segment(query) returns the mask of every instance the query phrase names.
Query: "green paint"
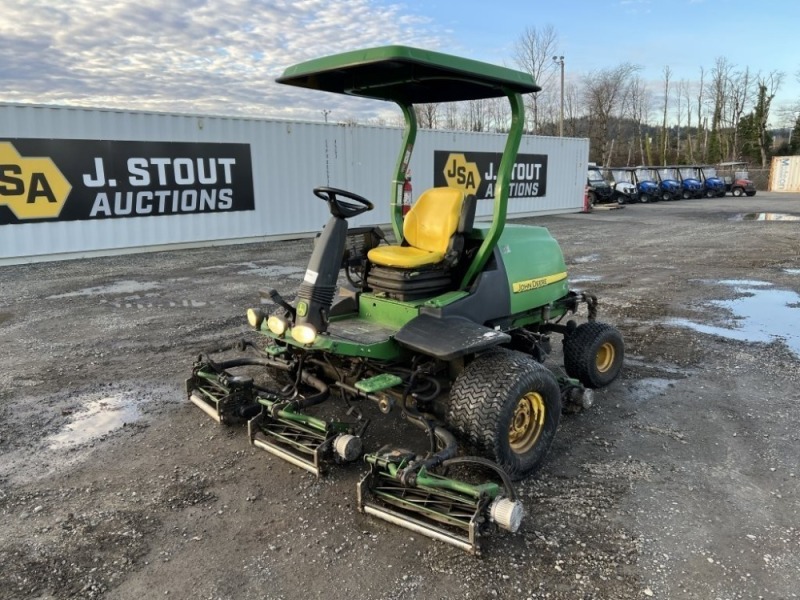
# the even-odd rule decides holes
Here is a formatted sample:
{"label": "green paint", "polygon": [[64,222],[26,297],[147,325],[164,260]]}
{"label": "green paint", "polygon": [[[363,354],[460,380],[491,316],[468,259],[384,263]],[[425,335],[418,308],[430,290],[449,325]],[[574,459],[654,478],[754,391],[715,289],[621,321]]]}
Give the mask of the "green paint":
{"label": "green paint", "polygon": [[405,125],[403,142],[398,157],[395,169],[395,175],[392,187],[390,213],[394,236],[398,243],[402,243],[403,237],[402,192],[409,163],[416,137],[417,129],[416,113],[411,105],[398,103],[403,113]]}
{"label": "green paint", "polygon": [[379,360],[392,360],[401,358],[405,353],[391,338],[372,344],[363,344],[335,337],[327,333],[319,335],[311,345],[304,345],[294,340],[289,329],[284,335],[278,336],[268,330],[261,330],[261,334],[274,339],[277,343],[292,346],[306,350],[316,350],[333,353],[344,356],[367,357]]}
{"label": "green paint", "polygon": [[288,67],[278,79],[278,83],[348,95],[391,101],[403,104],[446,102],[486,98],[502,97],[510,91],[522,94],[541,90],[530,74],[515,70],[469,59],[427,50],[397,45],[381,47],[361,49],[315,59]]}
{"label": "green paint", "polygon": [[493,220],[487,235],[480,246],[461,283],[461,289],[467,289],[475,277],[480,273],[494,250],[505,226],[511,173],[521,140],[524,123],[524,105],[520,94],[508,92],[507,96],[511,105],[512,113],[511,126],[498,170],[493,211]]}
{"label": "green paint", "polygon": [[370,321],[374,322],[393,329],[398,329],[414,318],[419,315],[419,306],[421,302],[412,303],[389,299],[377,296],[372,294],[362,293],[359,297],[359,313],[361,318]]}
{"label": "green paint", "polygon": [[[548,285],[521,292],[514,292],[513,284],[565,273],[567,269],[560,246],[546,228],[521,225],[507,225],[497,242],[502,260],[506,270],[511,301],[510,314],[515,315],[547,305],[565,296],[569,290],[568,282],[566,278]],[[487,236],[491,233],[483,229],[478,232],[479,236]]]}
{"label": "green paint", "polygon": [[448,292],[437,297],[423,302],[425,307],[441,308],[465,297],[469,295],[469,293],[463,290],[459,291]]}
{"label": "green paint", "polygon": [[397,386],[403,383],[403,380],[399,376],[387,373],[385,373],[370,378],[361,380],[355,383],[356,389],[366,393],[373,393]]}
{"label": "green paint", "polygon": [[[469,497],[475,500],[485,497],[492,499],[496,498],[500,493],[501,488],[498,484],[491,482],[475,485],[429,473],[423,467],[416,475],[416,487],[433,491],[445,490]],[[404,465],[387,461],[375,455],[365,455],[365,461],[371,464],[375,464],[384,469],[391,478],[396,479]]]}
{"label": "green paint", "polygon": [[[301,413],[286,408],[277,411],[277,417],[295,423],[303,425],[320,432],[327,432],[328,428],[326,421]],[[276,400],[259,396],[258,403],[266,407],[271,411],[274,405],[281,403]]]}

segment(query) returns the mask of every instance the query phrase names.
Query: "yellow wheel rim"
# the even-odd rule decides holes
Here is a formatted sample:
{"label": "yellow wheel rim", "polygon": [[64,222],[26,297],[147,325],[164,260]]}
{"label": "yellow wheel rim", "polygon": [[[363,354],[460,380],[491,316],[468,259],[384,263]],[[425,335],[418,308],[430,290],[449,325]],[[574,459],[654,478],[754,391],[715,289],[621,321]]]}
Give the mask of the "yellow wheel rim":
{"label": "yellow wheel rim", "polygon": [[599,372],[604,373],[608,371],[614,363],[616,354],[613,344],[609,342],[606,342],[601,345],[596,354],[596,367]]}
{"label": "yellow wheel rim", "polygon": [[514,452],[520,454],[528,451],[535,446],[544,428],[546,410],[543,398],[538,392],[529,392],[520,398],[515,409],[509,428],[509,444]]}

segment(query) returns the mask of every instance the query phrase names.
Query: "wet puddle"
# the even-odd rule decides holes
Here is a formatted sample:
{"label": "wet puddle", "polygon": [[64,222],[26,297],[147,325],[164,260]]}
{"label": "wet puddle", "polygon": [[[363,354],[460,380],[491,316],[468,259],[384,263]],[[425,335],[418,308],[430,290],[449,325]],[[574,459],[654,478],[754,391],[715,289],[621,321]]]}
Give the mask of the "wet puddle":
{"label": "wet puddle", "polygon": [[50,449],[56,450],[79,446],[100,438],[122,427],[127,423],[133,423],[142,417],[139,407],[134,402],[134,398],[124,395],[106,397],[88,402],[77,411],[69,415],[70,422],[57,433],[48,437],[46,443]]}
{"label": "wet puddle", "polygon": [[753,212],[751,213],[740,213],[733,216],[728,220],[735,221],[800,221],[800,215],[796,215],[788,213]]}
{"label": "wet puddle", "polygon": [[583,276],[577,276],[569,278],[569,283],[573,284],[596,282],[601,280],[601,276],[589,275],[585,275]]}
{"label": "wet puddle", "polygon": [[746,342],[769,343],[780,339],[796,354],[800,357],[800,295],[793,291],[774,289],[772,283],[748,280],[726,280],[718,282],[732,287],[738,297],[727,300],[713,300],[709,304],[729,312],[733,320],[731,327],[714,326],[678,318],[669,320],[668,324],[692,329],[698,332]]}
{"label": "wet puddle", "polygon": [[800,275],[800,268],[785,268],[784,267],[783,272],[793,275]]}
{"label": "wet puddle", "polygon": [[582,256],[575,258],[572,262],[576,264],[582,264],[592,262],[596,262],[600,258],[599,254],[593,253],[593,254]]}
{"label": "wet puddle", "polygon": [[4,312],[0,312],[0,324],[2,324],[11,319],[13,315],[11,314],[13,313]]}

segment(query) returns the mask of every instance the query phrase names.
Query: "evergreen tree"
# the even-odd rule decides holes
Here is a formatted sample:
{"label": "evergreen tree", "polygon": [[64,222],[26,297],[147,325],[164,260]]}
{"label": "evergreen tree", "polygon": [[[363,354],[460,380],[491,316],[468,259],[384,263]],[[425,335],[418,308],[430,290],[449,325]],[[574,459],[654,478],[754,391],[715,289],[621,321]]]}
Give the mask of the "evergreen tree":
{"label": "evergreen tree", "polygon": [[790,140],[789,149],[790,153],[794,155],[800,154],[800,114],[798,114],[795,121],[794,126],[791,132],[791,136]]}

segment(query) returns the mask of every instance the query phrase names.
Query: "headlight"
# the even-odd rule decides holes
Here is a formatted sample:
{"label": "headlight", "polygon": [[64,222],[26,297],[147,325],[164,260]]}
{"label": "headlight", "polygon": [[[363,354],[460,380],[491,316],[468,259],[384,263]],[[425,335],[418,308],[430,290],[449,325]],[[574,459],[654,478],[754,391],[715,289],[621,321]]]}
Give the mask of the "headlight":
{"label": "headlight", "polygon": [[317,333],[315,328],[309,324],[301,324],[293,327],[291,331],[292,337],[298,342],[305,345],[311,344],[315,341]]}
{"label": "headlight", "polygon": [[288,327],[288,321],[283,317],[275,315],[271,315],[267,320],[267,326],[270,331],[274,334],[279,336],[283,335]]}
{"label": "headlight", "polygon": [[247,318],[248,322],[252,327],[256,329],[260,329],[262,324],[264,320],[264,316],[263,312],[259,309],[251,308],[247,310]]}

